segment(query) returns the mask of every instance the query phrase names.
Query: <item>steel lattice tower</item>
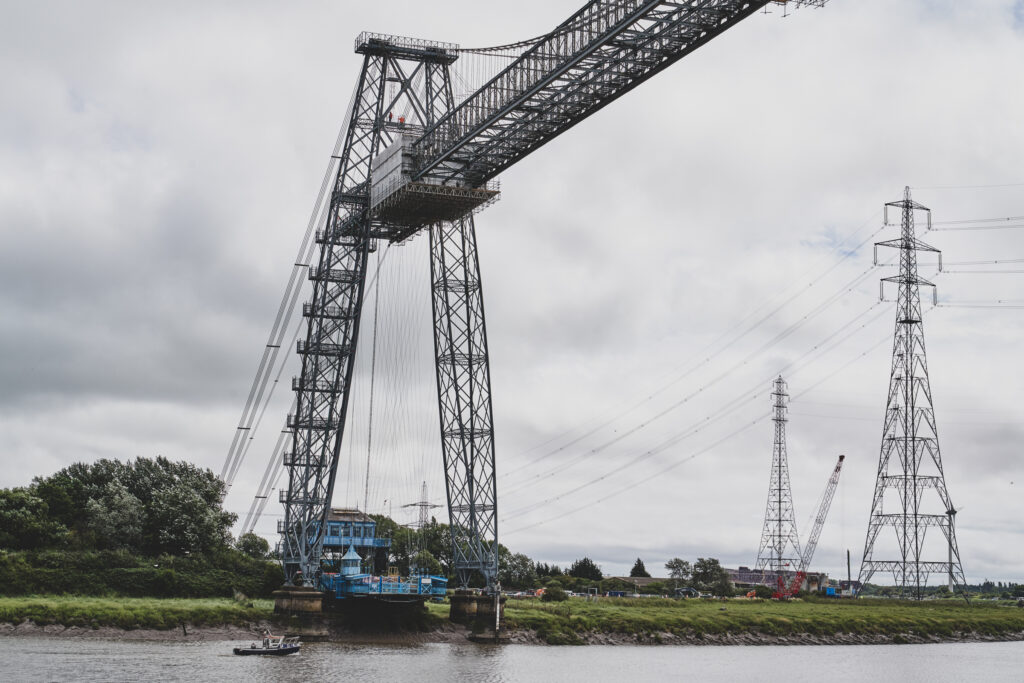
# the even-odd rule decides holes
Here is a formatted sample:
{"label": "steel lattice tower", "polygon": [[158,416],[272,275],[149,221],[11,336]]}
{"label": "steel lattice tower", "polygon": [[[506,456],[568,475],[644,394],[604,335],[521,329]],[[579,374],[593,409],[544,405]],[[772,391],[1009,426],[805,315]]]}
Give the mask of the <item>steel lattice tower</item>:
{"label": "steel lattice tower", "polygon": [[297,343],[302,362],[301,375],[293,380],[297,411],[287,419],[293,446],[283,460],[290,473],[288,487],[280,492],[286,515],[279,527],[283,537],[283,563],[288,581],[313,580],[319,574],[323,532],[332,497],[348,407],[369,252],[376,249],[378,241],[401,242],[429,223],[437,384],[450,519],[458,578],[464,585],[475,570],[491,585],[497,574],[497,519],[488,356],[474,223],[467,210],[454,222],[430,213],[429,201],[441,191],[449,203],[475,191],[471,188],[430,186],[414,198],[423,221],[413,224],[389,211],[399,200],[371,207],[371,163],[397,144],[399,164],[405,163],[403,141],[423,134],[454,107],[450,67],[458,56],[448,44],[363,34],[357,41],[357,49],[364,57],[324,229],[316,235],[320,246],[317,266],[309,269],[314,295],[302,308],[307,321],[306,339]]}
{"label": "steel lattice tower", "polygon": [[[421,232],[429,232],[434,342],[441,439],[456,572],[462,585],[477,571],[493,586],[497,573],[497,503],[489,362],[473,213],[497,198],[496,175],[769,4],[770,0],[589,0],[567,20],[544,36],[511,45],[467,51],[448,43],[369,33],[358,36],[355,50],[364,57],[329,197],[327,217],[316,237],[320,247],[315,267],[308,269],[314,292],[303,308],[307,332],[298,345],[303,370],[293,381],[295,412],[287,417],[292,446],[282,458],[290,476],[280,496],[286,515],[279,525],[284,568],[289,583],[316,579],[346,421],[369,254],[382,242],[402,242]],[[465,52],[493,56],[506,64],[480,88],[455,102],[451,67]],[[245,452],[241,446],[256,414],[246,406],[224,471],[232,478]],[[827,0],[794,0],[789,4],[822,6]],[[266,355],[251,395],[263,396],[258,387]]]}
{"label": "steel lattice tower", "polygon": [[[934,287],[933,283],[918,277],[917,251],[939,252],[935,248],[918,240],[915,234],[915,212],[925,212],[930,227],[930,210],[913,201],[908,186],[903,200],[886,204],[886,215],[890,206],[901,211],[901,234],[900,238],[876,244],[876,264],[878,246],[900,249],[900,274],[881,281],[896,283],[899,288],[890,381],[877,476],[859,579],[864,584],[878,571],[890,572],[901,596],[919,599],[930,574],[939,573],[948,578],[951,591],[956,587],[966,597],[964,576],[955,534],[955,509],[946,489],[927,365],[920,295],[920,285]],[[882,531],[890,527],[895,537],[895,559],[875,559],[875,545]],[[926,559],[926,536],[930,529],[938,529],[944,540],[941,552],[930,544],[931,559]]]}
{"label": "steel lattice tower", "polygon": [[772,468],[763,529],[757,560],[756,569],[774,572],[778,577],[787,572],[795,572],[800,565],[801,551],[795,520],[788,468],[786,441],[787,408],[789,400],[786,382],[780,376],[774,381],[772,395],[774,434]]}

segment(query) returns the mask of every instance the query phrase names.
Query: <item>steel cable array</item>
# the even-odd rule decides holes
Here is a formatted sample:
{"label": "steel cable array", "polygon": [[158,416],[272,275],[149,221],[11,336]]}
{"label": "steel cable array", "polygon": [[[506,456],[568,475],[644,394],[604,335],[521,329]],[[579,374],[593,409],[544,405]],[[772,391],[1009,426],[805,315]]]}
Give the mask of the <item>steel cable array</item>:
{"label": "steel cable array", "polygon": [[311,239],[317,227],[324,224],[329,206],[323,202],[335,174],[336,158],[342,146],[354,108],[354,91],[344,120],[339,130],[333,150],[323,177],[322,182],[295,259],[265,347],[221,472],[220,477],[226,484],[225,492],[229,491],[255,436],[257,417],[261,418],[277,384],[276,380],[267,392],[268,386],[275,369],[285,336],[302,288],[303,278],[315,248],[315,242]]}

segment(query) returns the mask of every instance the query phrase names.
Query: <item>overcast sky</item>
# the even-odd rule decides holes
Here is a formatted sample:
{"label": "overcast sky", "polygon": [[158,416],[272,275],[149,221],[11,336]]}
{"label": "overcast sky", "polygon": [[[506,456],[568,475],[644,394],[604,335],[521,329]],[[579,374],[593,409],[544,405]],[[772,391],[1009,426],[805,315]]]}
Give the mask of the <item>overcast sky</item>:
{"label": "overcast sky", "polygon": [[[834,0],[823,9],[756,15],[502,174],[502,200],[476,218],[492,365],[502,543],[535,559],[564,565],[587,554],[613,574],[626,572],[639,555],[656,576],[669,558],[719,557],[726,566],[754,563],[771,467],[770,379],[782,372],[793,395],[788,445],[797,521],[803,537],[838,453],[848,457],[814,566],[844,576],[847,548],[857,573],[870,508],[889,373],[894,303],[879,303],[878,279],[896,273],[891,266],[872,267],[872,242],[897,237],[896,227],[882,228],[882,204],[901,198],[906,184],[946,229],[961,220],[1024,216],[1024,96],[1017,73],[1024,62],[1024,3],[1020,0]],[[239,3],[8,2],[0,40],[0,487],[20,486],[75,461],[163,455],[220,471],[361,64],[352,42],[363,29],[483,47],[542,34],[575,11],[582,0]],[[967,579],[1024,580],[1023,374],[1019,363],[1024,310],[951,306],[1024,300],[1024,273],[963,274],[960,270],[1024,270],[1024,265],[949,266],[943,275],[924,257],[921,274],[936,281],[942,306],[926,311],[925,333],[948,489],[959,508],[958,535]],[[408,523],[423,480],[434,503],[444,502],[432,368],[426,239],[381,253],[378,359],[368,507]],[[370,336],[363,334],[350,438],[334,503],[364,506]],[[951,263],[1024,259],[1024,228],[921,233]],[[235,512],[247,510],[291,398],[282,386],[226,503]],[[281,511],[275,496],[257,530],[270,538]]]}

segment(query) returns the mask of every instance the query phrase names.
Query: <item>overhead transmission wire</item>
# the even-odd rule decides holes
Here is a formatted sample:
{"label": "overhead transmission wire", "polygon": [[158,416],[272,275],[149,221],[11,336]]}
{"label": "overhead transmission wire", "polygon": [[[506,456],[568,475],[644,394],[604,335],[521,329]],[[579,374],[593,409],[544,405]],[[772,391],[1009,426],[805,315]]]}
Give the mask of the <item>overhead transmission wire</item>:
{"label": "overhead transmission wire", "polygon": [[315,249],[315,241],[310,240],[325,214],[324,198],[331,184],[338,153],[342,147],[355,106],[355,93],[354,89],[345,118],[336,138],[334,149],[328,162],[317,197],[295,259],[265,347],[221,472],[220,477],[226,484],[225,495],[231,487],[247,451],[247,446],[255,439],[254,426],[261,402],[270,400],[276,384],[267,391],[267,387],[280,353],[281,345],[296,305],[302,286],[302,277]]}
{"label": "overhead transmission wire", "polygon": [[[839,242],[833,249],[833,253],[840,252],[842,256],[803,287],[790,295],[792,288],[769,301],[756,307],[699,352],[701,356],[714,348],[714,351],[666,384],[651,392],[644,398],[634,403],[626,410],[616,409],[597,419],[596,424],[568,442],[533,459],[507,472],[506,477],[531,467],[542,460],[557,454],[607,427],[611,418],[616,417],[620,418],[633,412],[709,363],[770,319],[804,293],[808,291],[887,227],[883,225],[854,247],[843,250],[844,245],[874,220],[880,212],[876,212],[855,231]],[[782,302],[739,334],[723,344],[723,340],[763,310],[763,306],[770,306],[784,298]],[[588,420],[552,437],[524,452],[529,453],[566,436],[592,421]],[[813,270],[808,268],[804,276]]]}
{"label": "overhead transmission wire", "polygon": [[[869,277],[875,266],[871,266],[844,285],[841,289],[760,347],[692,392],[672,403],[646,420],[589,450],[587,456],[594,455],[648,427],[694,399],[716,384],[747,364],[754,358],[792,334],[806,323],[815,318],[840,298],[850,292],[861,282]],[[533,476],[534,480],[547,474]],[[573,461],[578,462],[580,457]]]}
{"label": "overhead transmission wire", "polygon": [[[675,408],[691,399],[703,390],[703,388],[693,394],[676,403],[667,410],[663,411],[647,422],[643,423],[608,441],[589,451],[589,452],[577,457],[572,460],[557,466],[547,472],[535,475],[531,480],[518,486],[514,486],[510,492],[513,493],[532,484],[533,481],[539,478],[549,476],[552,474],[557,473],[582,460],[591,455],[593,455],[622,440],[642,429],[650,422],[662,417]],[[533,460],[509,472],[510,476],[528,467],[532,467],[537,462],[556,453],[563,451],[576,443],[600,430],[608,424],[607,418],[600,420],[598,426],[586,432],[582,435],[577,437],[568,443]],[[819,279],[836,267],[847,258],[854,253],[887,226],[883,226],[864,241],[852,250],[848,251],[840,261],[835,264],[819,277]],[[619,415],[619,417],[632,411],[644,404],[656,395],[664,391],[682,378],[681,376],[658,391],[651,395],[646,399],[635,405],[627,411]],[[803,292],[801,291],[789,299],[767,316],[756,323],[752,328],[748,328],[744,335],[765,320],[773,315],[781,308],[790,302],[797,296]],[[869,268],[845,288],[842,292],[844,293],[849,291],[867,276],[872,269]],[[769,345],[784,338],[795,329],[791,329],[779,334],[776,339],[769,342]],[[689,374],[705,363],[701,363],[697,366],[684,373],[683,377]],[[818,309],[817,311],[813,311],[809,316],[812,317],[824,309]],[[828,300],[822,305],[826,306],[830,305],[832,300]],[[706,359],[704,362],[710,361],[717,353]],[[850,238],[847,238],[842,241],[839,246],[846,242]],[[711,382],[713,383],[722,377],[722,375]],[[730,346],[738,340],[738,338],[728,345]],[[550,439],[545,443],[548,443],[555,439]],[[806,317],[799,324],[806,321]],[[814,285],[813,281],[808,287]],[[735,325],[732,329],[735,329]]]}
{"label": "overhead transmission wire", "polygon": [[[766,413],[752,422],[728,434],[723,438],[679,461],[673,463],[636,482],[619,488],[611,493],[585,504],[544,520],[505,532],[507,534],[513,534],[539,526],[545,523],[571,515],[608,500],[664,474],[692,460],[745,431],[770,415]],[[872,352],[880,346],[892,340],[892,334],[887,332],[882,338],[835,370],[818,379],[815,383],[795,394],[793,398],[798,398],[808,393]],[[502,520],[504,522],[536,510],[548,504],[605,479],[623,470],[636,464],[637,458],[625,465],[564,493],[515,512]],[[845,326],[831,334],[827,339],[833,338],[844,331]],[[888,311],[884,309],[872,319],[872,322]],[[667,441],[651,450],[663,448]],[[794,372],[799,372],[807,366],[803,366]],[[860,327],[863,329],[870,323],[866,323]],[[789,365],[800,362],[800,358]],[[872,307],[878,306],[880,302],[876,302]],[[811,351],[820,347],[820,343]]]}
{"label": "overhead transmission wire", "polygon": [[[821,354],[822,356],[829,352],[848,337],[835,344],[828,344],[834,339],[859,319],[875,308],[879,306],[881,302],[875,302],[865,311],[846,323],[837,330],[827,336],[817,344],[814,345],[810,350],[806,352],[800,357],[789,363],[779,370],[783,372],[794,365],[801,362],[815,352],[821,350]],[[680,437],[677,435],[655,448],[662,450],[669,445],[673,445],[686,436]],[[864,329],[887,311],[884,308],[880,313],[861,325],[856,331],[858,332]],[[760,382],[751,389],[744,393],[748,393],[757,389],[757,387],[766,385],[770,380],[770,378],[762,382]],[[611,475],[613,473],[609,473],[589,482],[591,483],[595,483],[604,479]],[[549,500],[544,502],[544,504],[563,497],[572,492],[566,492]],[[869,350],[857,357],[858,359],[870,351],[877,347],[877,345],[873,345]],[[638,459],[634,459],[627,464],[630,466],[635,465]],[[802,369],[806,368],[806,364],[796,371],[797,373]],[[525,512],[530,511],[525,508],[520,509]],[[821,383],[819,382],[812,386],[816,386]],[[537,505],[533,505],[533,509],[535,509]],[[888,335],[885,339],[889,338]],[[831,377],[832,375],[827,376]]]}
{"label": "overhead transmission wire", "polygon": [[[596,449],[584,452],[572,459],[558,465],[543,473],[537,474],[532,479],[511,488],[503,493],[510,494],[535,484],[536,479],[547,478],[591,457],[611,444],[610,442]],[[849,320],[837,330],[827,336],[816,344],[796,361],[792,362],[779,371],[784,371],[790,367],[796,362],[800,362],[819,349],[826,345],[880,305],[880,302],[874,302],[871,306],[853,318]],[[772,378],[770,377],[763,381],[759,381],[750,388],[744,391],[741,396],[757,391],[761,387],[767,386]],[[713,413],[716,417],[705,417],[696,424],[706,425],[716,420],[724,407],[720,407]],[[714,382],[732,373],[746,362],[745,361],[734,366],[715,378]],[[709,385],[705,385],[687,397],[686,401],[699,394]],[[877,319],[873,318],[861,326],[858,331]],[[755,354],[762,352],[769,347],[765,346]],[[613,442],[620,440],[616,437]]]}
{"label": "overhead transmission wire", "polygon": [[912,189],[917,190],[948,190],[971,189],[990,189],[997,188],[1024,187],[1024,183],[1005,183],[1001,184],[960,185],[930,186],[913,186]]}
{"label": "overhead transmission wire", "polygon": [[[577,507],[532,523],[505,532],[507,537],[577,513],[621,495],[694,460],[748,430],[772,415],[764,412],[751,422],[745,424],[711,444],[654,472],[643,478],[629,484],[620,486],[609,493]],[[879,341],[815,383],[796,396],[802,395],[841,372],[873,351],[892,338],[891,332]],[[501,522],[505,522],[510,518],[503,518]]]}
{"label": "overhead transmission wire", "polygon": [[934,221],[925,232],[964,231],[1018,229],[1024,228],[1024,223],[1017,223],[1013,221],[1024,221],[1024,216],[1010,216],[1004,217],[967,219],[940,221]]}
{"label": "overhead transmission wire", "polygon": [[[539,502],[515,510],[502,520],[503,522],[533,511],[600,482],[645,460],[663,451],[684,439],[702,430],[706,424],[718,419],[714,417],[699,421],[682,432],[677,433],[648,450],[607,472],[580,485]],[[867,313],[879,306],[881,302],[875,302],[869,309],[853,320],[846,323],[837,330],[831,333],[798,358],[782,367],[778,372],[784,372],[820,350],[822,356],[850,337],[845,337],[829,347],[829,343]],[[720,409],[715,413],[731,413],[765,391],[763,387],[767,386],[771,377],[754,385],[736,398],[729,401],[724,409]],[[860,326],[857,331],[863,330],[887,311],[883,309],[880,314],[875,316]],[[748,396],[752,390],[756,393],[752,396]],[[868,352],[857,355],[858,359]],[[868,351],[872,350],[878,346],[873,345]]]}

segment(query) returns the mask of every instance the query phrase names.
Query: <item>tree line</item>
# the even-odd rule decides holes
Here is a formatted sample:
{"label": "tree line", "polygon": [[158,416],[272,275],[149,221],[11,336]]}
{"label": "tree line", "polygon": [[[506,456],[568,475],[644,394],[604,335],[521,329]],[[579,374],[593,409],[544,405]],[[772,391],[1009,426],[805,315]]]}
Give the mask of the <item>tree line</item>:
{"label": "tree line", "polygon": [[76,463],[48,477],[36,477],[29,487],[0,490],[0,547],[13,550],[35,550],[47,548],[64,548],[78,550],[122,550],[148,556],[205,553],[226,548],[232,541],[230,530],[237,516],[222,509],[221,503],[225,490],[224,483],[210,471],[189,464],[158,457],[154,459],[140,458],[127,462],[103,459],[90,464]]}
{"label": "tree line", "polygon": [[36,477],[29,486],[0,490],[0,582],[6,594],[54,593],[167,597],[233,596],[238,591],[252,597],[269,595],[284,580],[279,565],[268,561],[268,541],[249,533],[234,543],[230,531],[237,517],[221,508],[225,484],[209,470],[160,457],[124,462],[102,459],[90,464],[76,463],[47,477]]}

